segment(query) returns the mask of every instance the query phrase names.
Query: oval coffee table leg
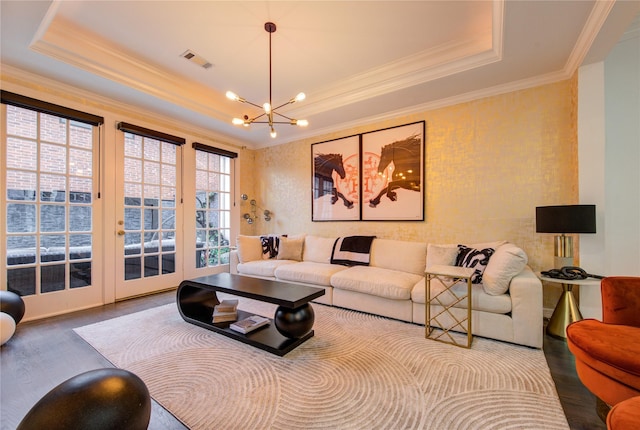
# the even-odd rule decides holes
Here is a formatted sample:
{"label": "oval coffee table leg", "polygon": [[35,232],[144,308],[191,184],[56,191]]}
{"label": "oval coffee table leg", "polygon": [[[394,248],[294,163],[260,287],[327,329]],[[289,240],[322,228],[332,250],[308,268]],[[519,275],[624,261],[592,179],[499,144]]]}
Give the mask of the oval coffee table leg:
{"label": "oval coffee table leg", "polygon": [[296,308],[288,308],[280,306],[277,309],[275,314],[274,321],[276,328],[283,336],[291,338],[299,338],[310,332],[313,327],[315,316],[313,309],[309,303],[308,303]]}

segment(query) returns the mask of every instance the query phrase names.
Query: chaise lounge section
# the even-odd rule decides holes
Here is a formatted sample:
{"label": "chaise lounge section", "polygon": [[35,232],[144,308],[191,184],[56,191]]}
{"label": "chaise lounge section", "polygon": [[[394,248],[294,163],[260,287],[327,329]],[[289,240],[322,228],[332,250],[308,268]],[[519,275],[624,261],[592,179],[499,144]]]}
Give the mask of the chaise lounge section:
{"label": "chaise lounge section", "polygon": [[[313,235],[283,236],[242,236],[237,237],[237,249],[230,254],[230,273],[323,288],[326,294],[315,301],[326,305],[342,307],[418,324],[425,325],[426,303],[425,271],[436,265],[464,265],[463,256],[469,256],[478,276],[472,287],[472,333],[476,335],[536,348],[542,348],[543,330],[542,283],[527,265],[527,257],[523,250],[513,244],[503,241],[465,245],[451,244],[443,245],[370,237],[370,248],[364,262],[358,261],[359,257],[341,264],[332,264],[334,246],[339,238],[323,237]],[[453,313],[466,314],[467,300],[454,305]],[[432,296],[444,288],[438,280],[431,282]],[[466,284],[461,283],[453,288],[466,288]],[[432,314],[440,309],[432,305]]]}

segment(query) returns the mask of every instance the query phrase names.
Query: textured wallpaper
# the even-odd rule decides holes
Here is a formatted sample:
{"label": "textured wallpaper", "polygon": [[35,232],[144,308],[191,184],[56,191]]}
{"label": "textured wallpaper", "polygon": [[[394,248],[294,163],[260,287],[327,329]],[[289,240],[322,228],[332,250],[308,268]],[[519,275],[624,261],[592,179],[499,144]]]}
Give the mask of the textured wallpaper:
{"label": "textured wallpaper", "polygon": [[[536,272],[553,266],[553,235],[535,233],[535,206],[578,203],[576,107],[577,77],[568,80],[403,117],[360,128],[349,129],[317,138],[242,153],[240,191],[256,195],[259,205],[272,211],[274,215],[271,222],[260,221],[251,226],[242,222],[241,233],[246,234],[284,233],[293,234],[305,232],[325,236],[360,234],[374,234],[379,237],[436,243],[473,243],[497,240],[508,240],[523,248],[529,256],[529,264]],[[421,222],[311,222],[311,144],[327,140],[422,120],[426,121],[425,220]],[[553,307],[559,290],[551,286],[545,286],[545,307]]]}

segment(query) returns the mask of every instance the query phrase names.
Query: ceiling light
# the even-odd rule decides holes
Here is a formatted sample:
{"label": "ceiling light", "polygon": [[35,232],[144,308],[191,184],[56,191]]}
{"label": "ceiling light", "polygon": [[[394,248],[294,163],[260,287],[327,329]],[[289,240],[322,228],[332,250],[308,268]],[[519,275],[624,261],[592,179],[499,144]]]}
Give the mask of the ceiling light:
{"label": "ceiling light", "polygon": [[[308,121],[304,119],[297,120],[286,116],[276,111],[285,106],[305,99],[305,94],[301,92],[287,102],[276,107],[273,107],[272,98],[272,73],[271,36],[276,30],[276,25],[271,22],[267,22],[264,26],[265,30],[269,33],[269,101],[265,103],[261,106],[258,104],[250,102],[231,91],[227,91],[226,97],[232,100],[252,105],[261,109],[262,113],[252,118],[245,115],[243,119],[239,118],[233,118],[232,123],[235,125],[241,125],[248,126],[253,123],[261,123],[268,124],[270,129],[270,137],[275,138],[277,134],[273,124],[285,124],[296,125],[302,127],[308,126]],[[288,121],[278,121],[274,120],[274,114],[287,120]]]}

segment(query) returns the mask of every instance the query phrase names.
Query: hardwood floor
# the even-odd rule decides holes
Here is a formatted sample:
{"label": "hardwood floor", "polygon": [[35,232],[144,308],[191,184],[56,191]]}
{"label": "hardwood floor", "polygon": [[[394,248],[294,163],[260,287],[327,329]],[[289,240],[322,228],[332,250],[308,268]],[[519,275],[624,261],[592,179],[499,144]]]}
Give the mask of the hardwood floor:
{"label": "hardwood floor", "polygon": [[[14,429],[34,404],[52,388],[65,380],[85,371],[102,367],[111,367],[110,363],[72,331],[73,328],[158,306],[175,301],[175,290],[146,297],[133,299],[88,310],[32,322],[21,323],[12,339],[0,349],[0,430]],[[573,356],[568,350],[565,342],[545,335],[544,351],[571,430],[601,430],[607,428],[596,415],[595,398],[580,382],[575,372]],[[149,430],[182,429],[187,428],[154,401]]]}

